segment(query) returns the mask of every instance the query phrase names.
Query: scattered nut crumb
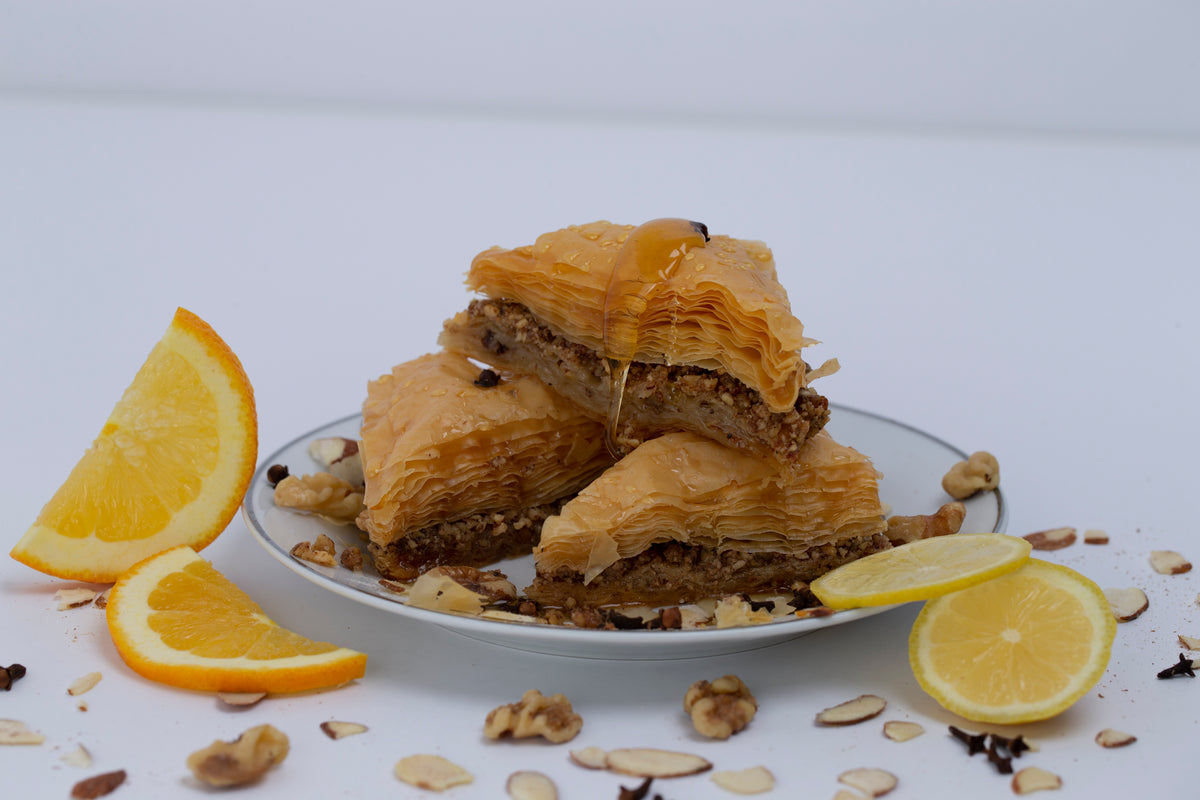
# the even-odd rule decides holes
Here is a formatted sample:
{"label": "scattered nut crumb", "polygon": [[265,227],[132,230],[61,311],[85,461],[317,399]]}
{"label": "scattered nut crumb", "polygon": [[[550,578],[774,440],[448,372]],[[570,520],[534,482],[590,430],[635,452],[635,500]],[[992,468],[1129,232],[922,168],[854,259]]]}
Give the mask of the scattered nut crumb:
{"label": "scattered nut crumb", "polygon": [[89,709],[87,702],[83,699],[79,699],[76,704],[77,709],[82,712],[87,712]]}
{"label": "scattered nut crumb", "polygon": [[1180,634],[1178,637],[1179,642],[1185,649],[1192,650],[1200,650],[1200,637],[1193,637]]}
{"label": "scattered nut crumb", "polygon": [[111,591],[111,586],[97,595],[93,601],[94,606],[99,609],[106,609]]}
{"label": "scattered nut crumb", "polygon": [[264,699],[268,694],[264,692],[219,692],[215,694],[219,701],[226,705],[242,708],[247,708],[256,705]]}
{"label": "scattered nut crumb", "polygon": [[893,546],[898,546],[920,540],[958,533],[966,516],[966,506],[960,502],[953,502],[942,505],[936,513],[930,515],[894,516],[888,517],[886,535]]}
{"label": "scattered nut crumb", "polygon": [[993,490],[999,485],[1000,475],[998,461],[993,455],[986,451],[978,451],[973,453],[964,461],[959,462],[952,466],[942,479],[943,490],[956,500],[964,500],[981,491]]}
{"label": "scattered nut crumb", "polygon": [[189,754],[186,764],[198,780],[210,785],[223,787],[244,785],[257,780],[269,770],[283,761],[289,753],[289,741],[287,736],[269,724],[251,727],[231,742],[217,740],[207,747]]}
{"label": "scattered nut crumb", "polygon": [[1062,780],[1058,775],[1037,767],[1026,767],[1019,771],[1013,776],[1011,784],[1014,793],[1022,795],[1041,790],[1056,790],[1062,787]]}
{"label": "scattered nut crumb", "polygon": [[555,694],[548,697],[544,696],[536,688],[526,691],[518,703],[503,705],[492,710],[485,719],[484,734],[489,738],[528,738],[540,736],[555,744],[572,740],[583,727],[583,719],[574,712],[569,700],[562,694]]}
{"label": "scattered nut crumb", "polygon": [[1162,574],[1182,574],[1192,570],[1192,564],[1179,553],[1175,551],[1156,550],[1150,553],[1150,562],[1154,570]]}
{"label": "scattered nut crumb", "polygon": [[57,602],[57,609],[61,611],[80,607],[93,602],[97,595],[96,591],[85,588],[80,587],[76,588],[67,588],[56,590],[54,597]]}
{"label": "scattered nut crumb", "polygon": [[15,663],[4,668],[0,668],[0,690],[6,691],[10,691],[13,683],[22,678],[26,675],[27,671],[23,664]]}
{"label": "scattered nut crumb", "polygon": [[320,549],[313,543],[305,541],[301,541],[291,548],[290,554],[295,558],[326,567],[332,567],[336,566],[337,562],[333,554],[324,550]]}
{"label": "scattered nut crumb", "polygon": [[506,780],[506,792],[512,800],[557,800],[558,796],[557,788],[553,780],[542,772],[524,770],[512,773]]}
{"label": "scattered nut crumb", "polygon": [[0,719],[0,745],[41,745],[45,739],[44,735],[30,730],[23,722],[9,719]]}
{"label": "scattered nut crumb", "polygon": [[730,770],[713,772],[710,779],[720,787],[733,793],[746,795],[764,793],[772,790],[775,786],[775,779],[773,774],[766,768],[762,766],[756,766],[735,771]]}
{"label": "scattered nut crumb", "polygon": [[1085,530],[1083,540],[1085,544],[1102,545],[1109,543],[1109,537],[1106,531],[1098,529],[1090,529]]}
{"label": "scattered nut crumb", "polygon": [[728,675],[711,682],[703,680],[694,683],[687,691],[683,701],[684,711],[690,715],[695,730],[706,737],[724,740],[745,728],[755,716],[758,707],[755,698],[742,680],[735,675]]}
{"label": "scattered nut crumb", "polygon": [[590,746],[576,750],[571,750],[569,753],[570,760],[577,765],[588,769],[599,770],[607,768],[607,751],[599,747],[594,746]]}
{"label": "scattered nut crumb", "polygon": [[82,768],[90,767],[93,761],[91,754],[83,745],[78,745],[75,749],[64,754],[59,758],[62,762],[70,766]]}
{"label": "scattered nut crumb", "polygon": [[395,765],[393,771],[396,778],[403,782],[416,787],[440,792],[455,786],[472,783],[475,778],[470,772],[440,756],[429,754],[418,754],[401,758]]}
{"label": "scattered nut crumb", "polygon": [[815,716],[818,724],[833,726],[856,724],[872,718],[880,714],[886,706],[886,699],[870,694],[864,694],[849,701],[824,709]]}
{"label": "scattered nut crumb", "polygon": [[774,618],[772,614],[765,609],[755,610],[747,600],[737,595],[731,595],[721,599],[716,605],[714,614],[717,628],[741,627],[771,622]]}
{"label": "scattered nut crumb", "polygon": [[895,775],[885,770],[874,768],[858,768],[843,772],[838,777],[838,781],[862,792],[871,797],[879,797],[885,795],[897,787],[898,781]]}
{"label": "scattered nut crumb", "polygon": [[1108,588],[1103,591],[1114,616],[1119,622],[1132,621],[1148,609],[1148,599],[1143,590],[1135,587],[1128,588]]}
{"label": "scattered nut crumb", "polygon": [[1031,543],[1033,549],[1043,551],[1058,550],[1074,544],[1076,540],[1076,529],[1071,527],[1061,527],[1036,532],[1028,534],[1023,537]]}
{"label": "scattered nut crumb", "polygon": [[89,691],[97,685],[102,678],[101,672],[91,672],[77,679],[71,683],[66,692],[72,696],[76,696],[81,695]]}
{"label": "scattered nut crumb", "polygon": [[321,723],[320,728],[329,738],[336,740],[350,736],[363,733],[368,730],[367,726],[357,723],[331,720]]}
{"label": "scattered nut crumb", "polygon": [[711,769],[712,765],[707,759],[693,754],[650,748],[620,748],[607,752],[606,766],[609,770],[629,776],[647,778],[670,778],[696,774]]}
{"label": "scattered nut crumb", "polygon": [[925,732],[924,728],[918,723],[907,721],[889,721],[884,723],[883,730],[884,735],[889,739],[898,742],[903,742],[908,741],[921,735]]}
{"label": "scattered nut crumb", "polygon": [[356,546],[351,546],[343,549],[339,558],[339,562],[342,567],[355,571],[362,571],[364,563],[364,558],[360,547]]}
{"label": "scattered nut crumb", "polygon": [[125,782],[126,776],[125,770],[117,770],[110,772],[104,773],[76,782],[71,791],[71,797],[77,800],[92,800],[109,794]]}
{"label": "scattered nut crumb", "polygon": [[1110,728],[1106,728],[1099,732],[1095,738],[1096,743],[1103,747],[1112,748],[1127,746],[1137,741],[1136,736]]}
{"label": "scattered nut crumb", "polygon": [[334,524],[351,526],[363,508],[363,492],[345,481],[327,472],[318,472],[313,474],[300,476],[290,475],[275,485],[274,501],[277,506],[314,514]]}

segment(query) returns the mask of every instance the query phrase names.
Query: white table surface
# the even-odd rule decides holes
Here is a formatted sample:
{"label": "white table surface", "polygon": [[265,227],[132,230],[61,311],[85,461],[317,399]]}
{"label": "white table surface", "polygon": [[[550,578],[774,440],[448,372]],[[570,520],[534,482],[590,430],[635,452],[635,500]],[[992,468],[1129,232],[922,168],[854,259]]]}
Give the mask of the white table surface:
{"label": "white table surface", "polygon": [[[523,245],[545,230],[602,217],[632,223],[663,215],[703,219],[712,230],[769,242],[798,317],[844,369],[820,386],[833,401],[891,416],[969,450],[990,449],[1000,460],[1012,534],[1065,525],[1108,530],[1112,543],[1045,554],[1109,587],[1141,586],[1152,604],[1140,619],[1120,626],[1108,672],[1094,689],[1058,719],[1018,727],[1042,749],[1020,760],[1062,775],[1061,797],[1196,796],[1197,778],[1189,759],[1200,731],[1200,682],[1154,678],[1180,654],[1177,635],[1200,636],[1200,570],[1168,578],[1150,570],[1148,551],[1171,548],[1200,559],[1196,530],[1197,263],[1200,252],[1200,145],[1131,139],[957,137],[786,126],[647,124],[590,117],[507,118],[294,108],[57,100],[26,94],[0,97],[0,311],[6,549],[22,534],[94,435],[178,305],[206,318],[240,356],[256,388],[262,457],[302,432],[357,410],[368,379],[432,348],[440,322],[468,302],[461,278],[472,255],[491,244]],[[510,771],[537,768],[557,779],[564,797],[610,798],[637,782],[568,765],[565,746],[486,741],[480,732],[486,712],[532,688],[568,694],[586,723],[572,746],[655,746],[703,753],[722,770],[765,764],[779,779],[773,797],[834,797],[844,768],[885,767],[901,779],[894,798],[1012,797],[1008,781],[946,734],[947,724],[982,730],[940,709],[914,682],[905,653],[915,605],[755,652],[676,662],[586,661],[529,654],[478,642],[331,595],[278,565],[236,519],[204,555],[288,628],[368,652],[367,677],[340,690],[270,699],[247,711],[225,711],[212,696],[151,684],[124,667],[95,608],[57,612],[53,592],[69,584],[0,558],[0,663],[23,662],[30,674],[0,698],[0,717],[22,720],[47,736],[42,747],[0,748],[4,796],[66,796],[77,779],[122,767],[130,776],[114,798],[198,796],[183,762],[190,751],[266,721],[290,735],[293,751],[248,797],[424,797],[391,776],[393,762],[412,752],[437,752],[472,770],[477,781],[446,796],[497,798]],[[738,673],[757,694],[761,711],[748,729],[727,742],[700,741],[680,709],[690,682]],[[889,700],[883,717],[852,728],[818,729],[817,710],[868,691]],[[666,799],[730,797],[704,775],[654,784]],[[920,721],[928,733],[901,745],[880,735],[883,719]],[[96,669],[104,674],[81,713],[65,689],[73,679]],[[368,734],[334,742],[317,730],[329,718],[366,723]],[[1092,738],[1107,726],[1137,735],[1133,747],[1105,751]],[[81,743],[96,759],[86,771],[59,761]]]}

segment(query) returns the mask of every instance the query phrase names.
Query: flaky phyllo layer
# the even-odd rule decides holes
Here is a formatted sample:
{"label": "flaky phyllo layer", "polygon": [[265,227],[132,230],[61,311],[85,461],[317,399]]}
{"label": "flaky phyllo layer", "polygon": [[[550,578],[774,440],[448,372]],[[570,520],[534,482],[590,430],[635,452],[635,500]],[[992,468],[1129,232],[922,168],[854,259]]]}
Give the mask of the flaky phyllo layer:
{"label": "flaky phyllo layer", "polygon": [[385,545],[414,530],[484,512],[542,505],[575,492],[612,462],[605,448],[602,424],[584,415],[534,377],[503,373],[493,387],[476,383],[482,369],[460,355],[440,351],[402,364],[370,384],[364,404],[360,446],[366,480],[365,509],[357,521],[376,545]]}
{"label": "flaky phyllo layer", "polygon": [[[761,243],[714,235],[706,245],[688,250],[656,289],[638,323],[636,361],[694,366],[712,370],[724,370],[761,394],[770,410],[781,413],[795,406],[800,390],[819,372],[807,374],[801,350],[815,341],[805,337],[803,326],[791,311],[787,293],[777,279],[772,252]],[[484,251],[473,260],[467,286],[487,296],[515,301],[533,310],[546,323],[566,337],[599,353],[604,351],[604,307],[609,280],[622,245],[634,226],[597,222],[541,235],[532,246]]]}
{"label": "flaky phyllo layer", "polygon": [[544,524],[535,556],[539,576],[566,566],[588,582],[618,560],[636,556],[654,544],[670,541],[749,553],[801,554],[814,547],[878,533],[887,529],[878,495],[878,474],[867,457],[834,441],[825,431],[813,436],[802,450],[799,469],[781,469],[771,462],[750,456],[689,433],[668,434],[646,442],[601,475]]}

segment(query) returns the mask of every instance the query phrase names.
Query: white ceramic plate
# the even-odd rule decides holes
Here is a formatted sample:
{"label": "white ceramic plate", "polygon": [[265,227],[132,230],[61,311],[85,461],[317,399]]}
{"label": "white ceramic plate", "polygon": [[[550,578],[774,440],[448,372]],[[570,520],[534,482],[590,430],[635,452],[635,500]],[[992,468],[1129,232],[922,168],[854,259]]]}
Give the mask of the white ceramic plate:
{"label": "white ceramic plate", "polygon": [[[437,625],[461,635],[507,647],[555,655],[597,659],[656,660],[702,657],[761,648],[830,626],[848,623],[886,611],[889,607],[850,610],[819,618],[783,618],[768,624],[738,628],[661,631],[608,631],[480,619],[406,606],[401,597],[379,586],[379,574],[368,564],[362,573],[340,568],[326,568],[295,559],[288,553],[294,545],[325,532],[341,547],[363,544],[357,529],[332,525],[316,518],[275,507],[266,471],[273,464],[286,464],[294,475],[320,469],[307,452],[312,439],[331,436],[358,438],[361,418],[357,413],[301,435],[261,462],[245,498],[242,511],[250,530],[271,555],[294,572],[328,590],[364,604]],[[881,498],[899,515],[931,513],[949,498],[941,491],[940,479],[951,465],[967,456],[962,451],[918,429],[869,413],[835,405],[828,428],[837,440],[869,455],[883,476],[880,486]],[[981,494],[968,500],[964,532],[1004,531],[1007,513],[1000,491]],[[534,575],[531,556],[497,564],[519,588],[530,584]]]}

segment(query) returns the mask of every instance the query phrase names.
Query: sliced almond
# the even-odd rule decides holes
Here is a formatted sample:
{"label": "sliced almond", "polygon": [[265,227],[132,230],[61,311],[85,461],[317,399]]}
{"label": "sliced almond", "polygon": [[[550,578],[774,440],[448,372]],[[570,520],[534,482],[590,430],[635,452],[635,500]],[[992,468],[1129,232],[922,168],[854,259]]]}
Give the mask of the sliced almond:
{"label": "sliced almond", "polygon": [[733,793],[745,795],[764,793],[770,791],[775,788],[775,779],[772,773],[766,768],[762,766],[755,766],[746,769],[733,771],[716,771],[711,776],[711,780],[720,787]]}
{"label": "sliced almond", "polygon": [[1179,642],[1185,649],[1194,650],[1200,650],[1200,637],[1191,637],[1180,634],[1178,637]]}
{"label": "sliced almond", "polygon": [[862,796],[856,792],[852,792],[844,789],[839,789],[832,799],[835,800],[863,800]]}
{"label": "sliced almond", "polygon": [[97,685],[102,678],[101,672],[91,672],[77,679],[71,683],[66,692],[72,696],[76,696],[81,695],[89,691]]}
{"label": "sliced almond", "polygon": [[250,707],[255,705],[262,701],[268,695],[264,692],[243,692],[239,693],[229,692],[219,692],[215,695],[220,702],[230,706],[239,707]]}
{"label": "sliced almond", "polygon": [[358,723],[342,721],[334,721],[332,720],[321,723],[320,728],[329,738],[336,740],[350,736],[363,733],[368,730],[367,726]]}
{"label": "sliced almond", "polygon": [[396,762],[393,771],[396,778],[403,782],[416,787],[436,791],[444,791],[455,786],[472,783],[475,777],[462,767],[440,756],[431,754],[418,754],[403,758]]}
{"label": "sliced almond", "polygon": [[1013,791],[1017,794],[1022,795],[1041,790],[1056,790],[1062,787],[1062,780],[1058,775],[1037,767],[1027,767],[1014,774],[1011,783]]}
{"label": "sliced almond", "polygon": [[926,731],[919,723],[904,721],[889,721],[884,723],[883,730],[884,735],[889,739],[898,742],[903,742],[908,741],[921,735]]}
{"label": "sliced almond", "polygon": [[527,770],[511,773],[506,782],[506,790],[511,800],[558,800],[558,792],[555,783],[546,775],[540,772]]}
{"label": "sliced almond", "polygon": [[609,770],[629,776],[645,778],[670,778],[691,775],[703,772],[712,768],[712,763],[700,756],[680,752],[651,748],[620,748],[608,752],[606,765]]}
{"label": "sliced almond", "polygon": [[898,783],[896,776],[885,770],[874,768],[857,768],[841,773],[838,777],[838,781],[866,794],[871,797],[879,797],[885,795],[895,789]]}
{"label": "sliced almond", "polygon": [[607,764],[608,752],[602,748],[593,746],[583,748],[569,751],[569,757],[571,761],[577,765],[588,769],[601,770],[607,768]]}
{"label": "sliced almond", "polygon": [[1090,529],[1085,530],[1083,540],[1085,544],[1104,545],[1109,543],[1109,537],[1106,531],[1098,529]]}
{"label": "sliced almond", "polygon": [[1143,590],[1133,587],[1120,589],[1116,588],[1108,588],[1103,591],[1114,616],[1119,622],[1126,622],[1135,619],[1148,609],[1148,599]]}
{"label": "sliced almond", "polygon": [[80,745],[73,750],[62,755],[60,759],[63,763],[73,767],[86,768],[91,766],[93,760],[89,751],[84,746]]}
{"label": "sliced almond", "polygon": [[76,783],[71,790],[71,797],[75,800],[91,800],[108,795],[122,785],[126,779],[126,770],[116,770],[90,777]]}
{"label": "sliced almond", "polygon": [[857,724],[872,718],[880,714],[886,706],[886,700],[875,695],[865,694],[856,698],[823,710],[816,715],[816,722],[823,725],[835,726]]}
{"label": "sliced almond", "polygon": [[22,721],[7,719],[0,719],[0,745],[41,745],[45,739],[44,735],[32,731]]}
{"label": "sliced almond", "polygon": [[1192,570],[1192,564],[1178,552],[1166,550],[1157,550],[1150,553],[1150,562],[1155,571],[1164,574],[1182,574]]}
{"label": "sliced almond", "polygon": [[93,602],[97,596],[97,592],[88,588],[77,587],[60,589],[56,591],[54,597],[57,602],[58,611],[62,611],[83,606]]}
{"label": "sliced almond", "polygon": [[1033,550],[1055,550],[1064,548],[1075,543],[1076,539],[1076,529],[1071,527],[1060,527],[1031,533],[1023,537],[1031,543]]}
{"label": "sliced almond", "polygon": [[1095,738],[1096,743],[1103,747],[1110,748],[1122,747],[1133,743],[1137,740],[1135,736],[1124,732],[1109,728],[1106,728],[1099,732]]}

